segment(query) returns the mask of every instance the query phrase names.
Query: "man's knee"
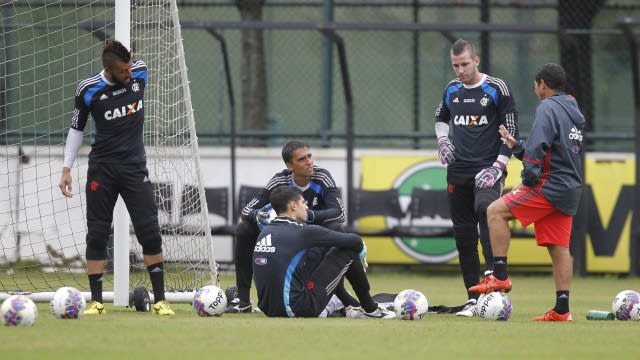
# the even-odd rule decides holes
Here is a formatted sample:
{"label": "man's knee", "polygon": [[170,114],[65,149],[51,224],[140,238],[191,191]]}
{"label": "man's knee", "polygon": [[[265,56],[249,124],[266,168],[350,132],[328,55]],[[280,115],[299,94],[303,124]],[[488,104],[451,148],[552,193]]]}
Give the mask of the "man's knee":
{"label": "man's knee", "polygon": [[501,197],[490,204],[487,209],[487,218],[489,222],[497,220],[505,220],[505,221],[513,219],[513,216],[508,208],[504,202]]}
{"label": "man's knee", "polygon": [[111,224],[103,221],[88,221],[88,229],[86,239],[86,256],[87,260],[103,260],[107,259],[107,244],[109,237],[111,234]]}
{"label": "man's knee", "polygon": [[336,231],[343,232],[344,230],[342,226],[343,224],[337,221],[334,221],[323,224],[322,225],[322,226],[330,230]]}
{"label": "man's knee", "polygon": [[492,189],[479,189],[475,197],[474,206],[474,210],[477,217],[480,218],[488,216],[488,208],[495,200],[499,198],[499,193]]}
{"label": "man's knee", "polygon": [[142,248],[143,255],[156,255],[162,253],[162,240],[159,229],[157,218],[150,218],[146,221],[138,223],[135,230],[136,232],[137,239]]}

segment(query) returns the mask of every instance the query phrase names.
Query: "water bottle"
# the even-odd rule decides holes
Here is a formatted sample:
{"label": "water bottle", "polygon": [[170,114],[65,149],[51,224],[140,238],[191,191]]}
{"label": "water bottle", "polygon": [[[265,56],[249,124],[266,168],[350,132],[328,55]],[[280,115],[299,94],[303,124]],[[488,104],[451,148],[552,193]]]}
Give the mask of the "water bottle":
{"label": "water bottle", "polygon": [[596,310],[589,310],[586,316],[587,320],[615,320],[615,316],[612,312]]}

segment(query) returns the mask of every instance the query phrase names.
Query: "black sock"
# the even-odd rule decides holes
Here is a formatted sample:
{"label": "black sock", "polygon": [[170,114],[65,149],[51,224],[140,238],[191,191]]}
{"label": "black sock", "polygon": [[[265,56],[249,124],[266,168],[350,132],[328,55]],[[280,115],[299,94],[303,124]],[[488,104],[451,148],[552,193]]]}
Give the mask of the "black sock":
{"label": "black sock", "polygon": [[163,263],[159,262],[148,266],[147,269],[149,273],[150,278],[155,302],[161,301],[165,300],[164,285],[164,276]]}
{"label": "black sock", "polygon": [[507,266],[507,258],[506,256],[504,257],[494,257],[494,269],[493,274],[496,278],[500,280],[504,280],[508,277]]}
{"label": "black sock", "polygon": [[343,286],[339,286],[336,290],[335,295],[340,299],[346,309],[347,306],[353,306],[355,307],[360,306],[360,303],[349,294]]}
{"label": "black sock", "polygon": [[560,314],[564,314],[568,312],[569,312],[569,290],[559,290],[561,291],[556,291],[556,302],[555,306],[553,310],[557,313]]}
{"label": "black sock", "polygon": [[103,287],[103,273],[98,274],[92,274],[88,275],[89,282],[91,294],[91,300],[96,301],[102,303],[103,301],[102,293]]}
{"label": "black sock", "polygon": [[[238,299],[243,303],[249,303],[250,301],[250,288],[238,287],[237,292]],[[228,299],[228,301],[234,300],[232,299]]]}

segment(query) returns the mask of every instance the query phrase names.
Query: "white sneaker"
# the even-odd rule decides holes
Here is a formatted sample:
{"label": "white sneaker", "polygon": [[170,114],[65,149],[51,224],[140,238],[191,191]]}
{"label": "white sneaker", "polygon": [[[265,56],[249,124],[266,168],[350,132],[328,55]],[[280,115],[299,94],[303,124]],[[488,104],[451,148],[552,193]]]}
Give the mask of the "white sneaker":
{"label": "white sneaker", "polygon": [[391,311],[385,308],[378,306],[377,309],[370,313],[363,312],[365,318],[370,318],[386,320],[391,320],[396,318],[396,315],[394,311]]}
{"label": "white sneaker", "polygon": [[361,319],[365,318],[364,311],[361,307],[357,306],[347,306],[345,309],[345,317],[348,318],[357,319]]}
{"label": "white sneaker", "polygon": [[469,299],[462,310],[456,313],[456,316],[473,317],[477,316],[477,300],[475,299]]}

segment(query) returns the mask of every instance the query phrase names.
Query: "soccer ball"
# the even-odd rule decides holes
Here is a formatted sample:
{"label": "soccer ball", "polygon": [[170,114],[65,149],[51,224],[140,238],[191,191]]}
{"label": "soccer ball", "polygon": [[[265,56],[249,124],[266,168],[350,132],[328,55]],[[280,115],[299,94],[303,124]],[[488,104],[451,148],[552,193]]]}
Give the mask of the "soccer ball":
{"label": "soccer ball", "polygon": [[3,302],[0,309],[2,316],[2,321],[5,326],[15,326],[19,325],[29,327],[33,325],[37,319],[38,311],[34,301],[23,295],[12,295]]}
{"label": "soccer ball", "polygon": [[83,314],[86,308],[86,300],[80,291],[73,287],[64,286],[58,289],[55,293],[50,303],[51,312],[56,317],[62,319],[77,319]]}
{"label": "soccer ball", "polygon": [[416,320],[423,319],[426,315],[428,311],[428,301],[425,295],[419,291],[411,289],[407,289],[400,292],[395,298],[394,303],[394,307],[397,319],[406,320]]}
{"label": "soccer ball", "polygon": [[640,320],[640,295],[638,292],[631,290],[624,290],[617,294],[614,298],[612,304],[612,311],[615,315],[618,320]]}
{"label": "soccer ball", "polygon": [[478,315],[485,320],[494,320],[505,321],[509,319],[512,311],[512,304],[510,299],[506,294],[499,292],[492,292],[479,298],[477,305]]}
{"label": "soccer ball", "polygon": [[197,290],[194,296],[193,303],[193,307],[199,316],[207,317],[210,316],[221,316],[227,308],[227,299],[224,291],[218,287],[213,285],[207,285]]}

